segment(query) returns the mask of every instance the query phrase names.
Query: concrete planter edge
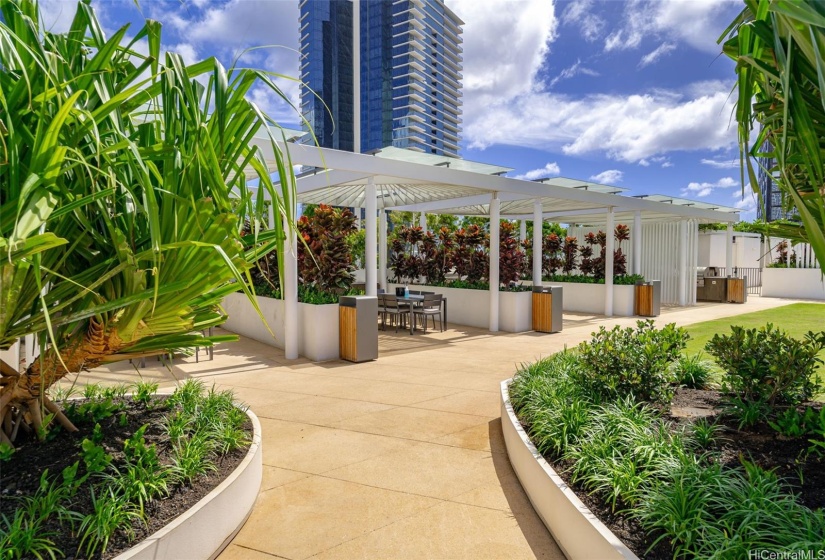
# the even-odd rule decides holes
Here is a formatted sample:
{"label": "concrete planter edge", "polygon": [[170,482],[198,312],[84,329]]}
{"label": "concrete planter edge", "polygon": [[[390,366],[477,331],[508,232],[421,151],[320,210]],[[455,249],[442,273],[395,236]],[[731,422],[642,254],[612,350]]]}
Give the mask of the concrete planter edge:
{"label": "concrete planter edge", "polygon": [[501,409],[502,429],[508,456],[519,481],[535,510],[569,560],[588,560],[592,558],[609,559],[638,560],[637,556],[588,509],[541,455],[530,440],[515,414],[509,399],[509,389],[512,379],[501,382]]}
{"label": "concrete planter edge", "polygon": [[245,523],[251,512],[259,493],[263,472],[261,433],[261,426],[257,416],[250,410],[246,411],[253,425],[253,438],[248,452],[238,467],[220,484],[188,510],[161,529],[130,549],[117,556],[114,560],[176,560],[182,558],[193,560],[210,560],[216,558],[230,542]]}

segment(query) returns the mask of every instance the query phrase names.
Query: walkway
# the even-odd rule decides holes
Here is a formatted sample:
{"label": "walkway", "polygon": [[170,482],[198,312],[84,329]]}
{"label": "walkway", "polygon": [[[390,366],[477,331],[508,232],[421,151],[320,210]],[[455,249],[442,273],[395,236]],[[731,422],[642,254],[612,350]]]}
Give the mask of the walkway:
{"label": "walkway", "polygon": [[[633,324],[635,319],[610,319],[565,314],[565,332],[553,335],[531,333],[494,335],[482,330],[451,326],[451,330],[425,336],[380,331],[380,360],[366,363],[286,361],[281,351],[247,340],[218,347],[213,362],[177,361],[170,372],[180,379],[191,377],[231,389],[256,412],[262,423],[265,472],[259,499],[249,520],[219,559],[223,560],[312,559],[466,558],[471,559],[564,558],[528,501],[509,464],[500,430],[499,382],[513,375],[516,365],[579,343],[600,325]],[[790,301],[753,297],[746,305],[704,304],[694,308],[665,310],[659,321],[681,325],[784,305]],[[154,376],[167,385],[173,381],[169,371],[151,367],[142,371],[144,378]],[[86,377],[91,380],[121,377],[116,370],[97,370]]]}

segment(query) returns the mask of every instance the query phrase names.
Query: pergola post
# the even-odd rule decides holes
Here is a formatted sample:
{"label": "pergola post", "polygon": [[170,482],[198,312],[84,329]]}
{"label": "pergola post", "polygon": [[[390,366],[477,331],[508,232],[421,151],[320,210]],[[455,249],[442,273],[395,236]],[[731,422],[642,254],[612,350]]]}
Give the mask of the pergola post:
{"label": "pergola post", "polygon": [[688,234],[688,224],[687,220],[683,219],[679,221],[679,236],[678,259],[678,281],[677,285],[678,293],[678,302],[680,306],[687,306],[687,275],[688,277],[687,264]]}
{"label": "pergola post", "polygon": [[533,224],[533,266],[532,277],[534,286],[542,286],[542,273],[543,251],[542,234],[543,236],[543,209],[541,199],[534,199]]}
{"label": "pergola post", "polygon": [[520,220],[519,240],[520,242],[524,242],[527,238],[527,221],[525,220]]}
{"label": "pergola post", "polygon": [[731,277],[733,273],[733,227],[732,223],[728,223],[727,227],[726,244],[726,271],[725,276]]}
{"label": "pergola post", "polygon": [[377,194],[373,176],[369,176],[365,191],[366,224],[365,271],[365,287],[366,295],[371,296],[377,296],[377,241],[376,236],[378,228],[376,223],[377,215]]}
{"label": "pergola post", "polygon": [[387,211],[382,209],[379,215],[379,278],[380,288],[387,292],[387,253],[388,249],[387,244]]}
{"label": "pergola post", "polygon": [[298,250],[297,229],[294,223],[290,224],[288,220],[284,217],[284,231],[286,236],[284,249],[285,257],[283,295],[285,309],[284,314],[284,344],[285,358],[290,360],[298,358],[300,341],[299,327],[298,284],[298,265],[297,254]]}
{"label": "pergola post", "polygon": [[634,223],[632,235],[632,242],[633,252],[632,250],[633,272],[634,275],[641,275],[642,251],[642,228],[641,211],[636,211],[634,215]]}
{"label": "pergola post", "polygon": [[427,232],[427,219],[426,214],[425,212],[421,212],[419,218],[419,225],[421,228],[423,233],[426,234]]}
{"label": "pergola post", "polygon": [[500,254],[500,200],[497,193],[493,192],[490,207],[490,241],[489,264],[489,287],[490,297],[489,330],[492,332],[498,332],[499,328],[499,293],[500,273],[499,268]]}
{"label": "pergola post", "polygon": [[614,255],[615,237],[614,232],[615,228],[613,207],[608,207],[606,215],[606,220],[605,233],[606,237],[605,254],[605,316],[612,317],[614,309],[613,300],[613,284],[614,277],[613,273],[614,263]]}

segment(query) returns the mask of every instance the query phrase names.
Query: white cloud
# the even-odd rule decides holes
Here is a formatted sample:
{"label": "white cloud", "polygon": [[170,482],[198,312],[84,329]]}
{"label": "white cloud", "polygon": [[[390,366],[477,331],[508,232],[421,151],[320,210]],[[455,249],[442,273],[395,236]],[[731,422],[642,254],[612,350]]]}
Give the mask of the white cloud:
{"label": "white cloud", "polygon": [[514,176],[516,179],[533,180],[560,175],[561,171],[559,165],[555,162],[548,163],[542,168],[531,170],[523,174]]}
{"label": "white cloud", "polygon": [[735,200],[734,207],[741,210],[740,219],[744,221],[751,221],[755,219],[758,205],[758,198],[751,188],[750,183],[748,183],[744,189],[744,193],[738,191],[732,194]]}
{"label": "white cloud", "polygon": [[576,63],[560,72],[557,76],[552,79],[548,87],[551,88],[556,85],[559,81],[566,80],[581,74],[593,77],[598,77],[600,74],[596,71],[586,67],[582,66],[580,58]]}
{"label": "white cloud", "polygon": [[493,102],[477,113],[467,112],[465,135],[471,147],[482,149],[494,144],[504,144],[548,150],[560,150],[569,156],[600,152],[615,160],[633,162],[679,150],[717,150],[735,145],[736,130],[728,125],[734,102],[727,88],[720,91],[706,91],[703,95],[691,98],[682,93],[662,90],[648,93],[629,95],[599,94],[577,97],[534,91]]}
{"label": "white cloud", "polygon": [[605,41],[605,51],[633,49],[638,48],[646,37],[665,37],[672,41],[682,41],[699,50],[714,53],[720,52],[720,46],[715,42],[736,14],[736,0],[631,0],[626,4],[622,26],[609,34]]}
{"label": "white cloud", "polygon": [[[77,3],[63,0],[42,0],[38,3],[41,14],[41,20],[45,29],[53,33],[64,33],[69,30],[73,19],[77,9]],[[95,3],[94,8],[100,17],[100,3]]]}
{"label": "white cloud", "polygon": [[536,75],[555,36],[557,25],[553,3],[546,0],[513,0],[490,2],[481,2],[477,0],[459,0],[450,3],[451,8],[465,21],[463,36],[464,60],[464,112],[468,121],[485,112],[487,106],[495,102],[531,92],[536,89]]}
{"label": "white cloud", "polygon": [[700,160],[702,164],[710,166],[717,169],[731,169],[740,167],[740,159],[720,160],[706,159],[704,158]]}
{"label": "white cloud", "polygon": [[690,182],[687,187],[683,188],[681,192],[681,196],[687,196],[706,197],[717,189],[727,189],[739,185],[739,183],[731,177],[725,177],[714,183],[702,182]]}
{"label": "white cloud", "polygon": [[651,52],[641,58],[638,67],[643,68],[654,63],[671,52],[676,49],[676,45],[668,42],[664,42]]}
{"label": "white cloud", "polygon": [[622,181],[623,176],[623,172],[619,170],[614,169],[610,169],[597,174],[590,177],[590,179],[598,183],[609,184],[614,184]]}
{"label": "white cloud", "polygon": [[591,42],[596,40],[602,36],[606,23],[604,19],[591,11],[593,0],[578,0],[571,3],[567,6],[562,14],[562,22],[567,25],[575,25],[577,24],[582,35],[586,40]]}

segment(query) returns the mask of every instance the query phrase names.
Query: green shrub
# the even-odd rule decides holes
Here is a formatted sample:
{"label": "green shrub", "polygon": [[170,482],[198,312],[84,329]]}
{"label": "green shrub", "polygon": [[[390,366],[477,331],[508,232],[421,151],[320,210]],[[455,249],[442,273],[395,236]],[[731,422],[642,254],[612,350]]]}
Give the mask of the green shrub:
{"label": "green shrub", "polygon": [[780,402],[791,405],[796,405],[813,397],[819,385],[819,378],[814,375],[822,360],[816,356],[825,346],[825,332],[815,333],[809,332],[803,340],[796,339],[768,324],[763,328],[746,329],[739,326],[732,326],[730,335],[716,335],[706,344],[706,349],[726,373],[723,384],[724,389],[732,393],[743,401],[751,403],[764,403],[771,407]]}
{"label": "green shrub", "polygon": [[701,353],[690,356],[681,356],[677,361],[672,364],[673,374],[675,382],[679,385],[691,389],[702,389],[706,387],[711,374],[711,365],[706,361],[702,359]]}
{"label": "green shrub", "polygon": [[118,494],[110,487],[107,492],[101,492],[100,497],[96,496],[94,490],[91,491],[91,499],[93,512],[83,518],[79,531],[80,540],[78,548],[84,551],[88,557],[94,557],[98,552],[103,553],[107,550],[110,540],[116,531],[121,530],[126,536],[127,540],[131,541],[134,537],[133,521],[142,521],[141,516],[122,494]]}
{"label": "green shrub", "polygon": [[670,364],[676,360],[685,346],[688,336],[684,330],[670,323],[661,329],[656,329],[652,321],[637,321],[636,328],[622,328],[618,326],[609,331],[602,326],[590,341],[578,345],[582,366],[576,370],[577,380],[595,394],[611,400],[632,395],[636,399],[653,402],[666,402],[672,395]]}

